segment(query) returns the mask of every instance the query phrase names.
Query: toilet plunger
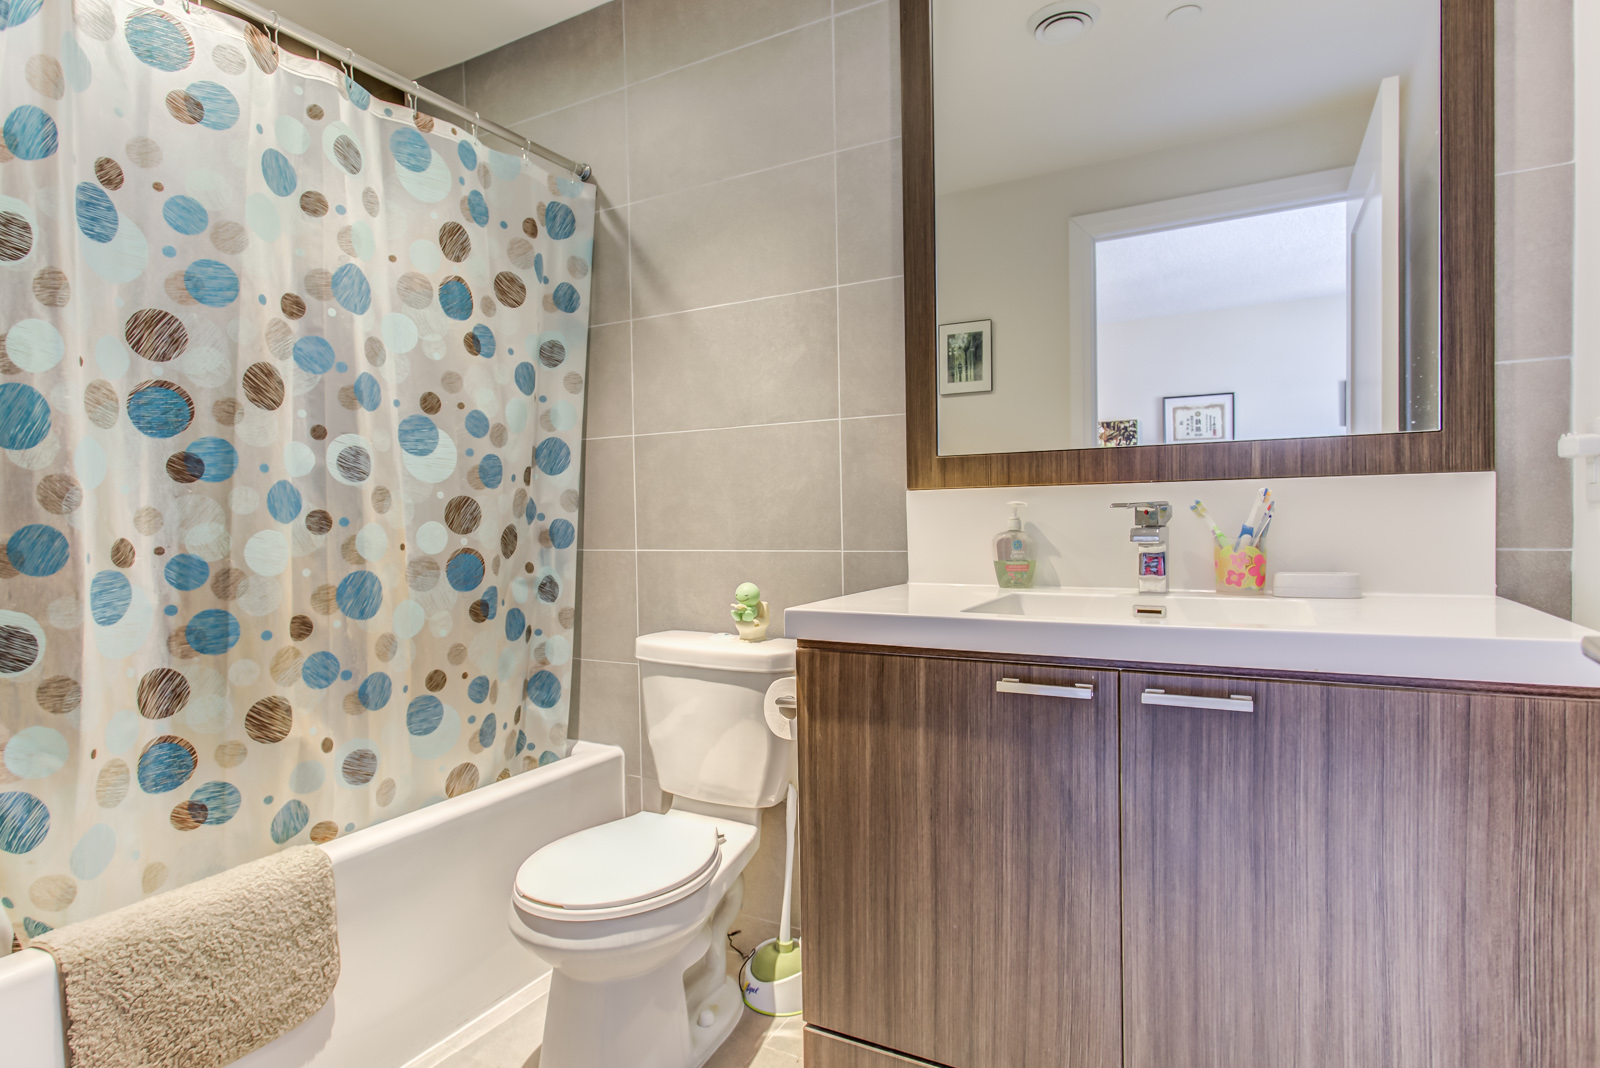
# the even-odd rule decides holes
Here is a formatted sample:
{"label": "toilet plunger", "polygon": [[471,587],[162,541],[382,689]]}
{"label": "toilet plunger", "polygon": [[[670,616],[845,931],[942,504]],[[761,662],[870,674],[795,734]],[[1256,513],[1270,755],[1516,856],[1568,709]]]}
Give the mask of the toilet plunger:
{"label": "toilet plunger", "polygon": [[778,938],[761,943],[742,970],[741,987],[745,1004],[754,1011],[771,1016],[791,1016],[801,1013],[801,953],[798,939],[791,939],[791,915],[798,793],[791,782],[786,797],[786,854],[784,888]]}

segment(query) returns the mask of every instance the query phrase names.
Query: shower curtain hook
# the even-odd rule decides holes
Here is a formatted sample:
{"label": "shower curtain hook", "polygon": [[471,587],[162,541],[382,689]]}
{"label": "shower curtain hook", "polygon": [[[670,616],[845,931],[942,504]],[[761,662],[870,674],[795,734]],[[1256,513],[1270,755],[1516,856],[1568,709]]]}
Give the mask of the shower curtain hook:
{"label": "shower curtain hook", "polygon": [[347,66],[348,68],[346,77],[353,81],[354,66],[353,61],[353,48],[347,48]]}
{"label": "shower curtain hook", "polygon": [[275,9],[269,12],[272,17],[272,42],[275,55],[279,50],[279,17]]}
{"label": "shower curtain hook", "polygon": [[474,121],[472,127],[472,136],[474,141],[478,141],[478,128],[477,124],[481,113],[474,111]]}

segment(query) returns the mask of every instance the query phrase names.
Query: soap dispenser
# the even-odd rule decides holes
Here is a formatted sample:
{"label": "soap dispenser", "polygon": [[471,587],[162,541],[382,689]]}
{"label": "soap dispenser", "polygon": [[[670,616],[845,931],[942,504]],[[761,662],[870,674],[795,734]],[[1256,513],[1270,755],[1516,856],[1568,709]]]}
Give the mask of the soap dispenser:
{"label": "soap dispenser", "polygon": [[994,540],[996,580],[1000,588],[1015,589],[1025,589],[1033,587],[1036,567],[1034,539],[1024,531],[1020,511],[1026,502],[1013,501],[1008,503],[1012,511],[1008,528],[997,535]]}

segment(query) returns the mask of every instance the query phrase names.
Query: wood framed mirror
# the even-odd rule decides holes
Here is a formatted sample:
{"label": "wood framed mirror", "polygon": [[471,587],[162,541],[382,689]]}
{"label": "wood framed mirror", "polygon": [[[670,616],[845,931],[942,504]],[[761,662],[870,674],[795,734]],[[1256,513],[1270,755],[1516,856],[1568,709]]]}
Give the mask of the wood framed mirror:
{"label": "wood framed mirror", "polygon": [[903,142],[908,485],[911,489],[1492,470],[1494,455],[1493,0],[1183,0],[1083,2],[900,0]]}

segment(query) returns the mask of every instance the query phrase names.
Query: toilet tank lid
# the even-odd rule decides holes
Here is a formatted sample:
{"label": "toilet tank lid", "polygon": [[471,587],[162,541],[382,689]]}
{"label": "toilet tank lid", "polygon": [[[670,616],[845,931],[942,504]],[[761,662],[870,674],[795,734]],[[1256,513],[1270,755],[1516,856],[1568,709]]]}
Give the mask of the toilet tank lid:
{"label": "toilet tank lid", "polygon": [[722,670],[774,674],[794,671],[796,643],[793,639],[777,638],[755,643],[741,641],[733,634],[677,630],[641,635],[636,640],[636,656],[639,661]]}

